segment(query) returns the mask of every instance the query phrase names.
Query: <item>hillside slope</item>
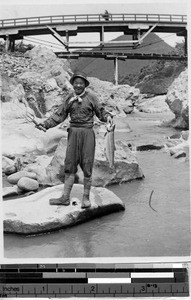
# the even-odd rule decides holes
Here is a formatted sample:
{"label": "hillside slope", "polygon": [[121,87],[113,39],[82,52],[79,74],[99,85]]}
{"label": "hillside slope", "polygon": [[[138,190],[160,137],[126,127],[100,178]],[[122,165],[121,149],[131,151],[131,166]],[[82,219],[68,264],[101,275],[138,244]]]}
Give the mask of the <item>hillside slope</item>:
{"label": "hillside slope", "polygon": [[[131,38],[130,36],[122,35],[115,39],[116,44],[112,44],[112,49],[108,48],[108,44],[106,44],[102,51],[114,52],[133,53],[151,53],[166,54],[171,52],[174,48],[170,46],[161,39],[154,33],[150,33],[144,40],[142,44],[135,49],[131,49],[127,46],[122,48],[120,47],[122,44],[116,42],[121,41],[130,40]],[[96,77],[102,80],[114,81],[114,64],[113,60],[107,60],[100,58],[80,58],[77,60],[71,60],[71,66],[72,70],[79,69],[85,72],[89,76]],[[126,83],[131,84],[131,81],[134,85],[133,77],[140,73],[142,68],[144,68],[149,65],[150,68],[156,61],[146,60],[134,60],[128,59],[125,61],[119,61],[119,82],[122,82],[125,77],[131,74],[131,80]],[[94,49],[98,51],[98,47]]]}

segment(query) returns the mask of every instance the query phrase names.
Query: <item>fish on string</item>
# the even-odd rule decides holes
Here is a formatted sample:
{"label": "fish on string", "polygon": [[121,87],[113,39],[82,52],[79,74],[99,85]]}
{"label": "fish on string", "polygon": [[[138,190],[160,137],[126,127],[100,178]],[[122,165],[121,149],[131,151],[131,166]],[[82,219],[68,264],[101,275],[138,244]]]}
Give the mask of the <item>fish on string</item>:
{"label": "fish on string", "polygon": [[115,137],[114,139],[115,124],[108,123],[106,126],[106,131],[107,129],[105,136],[105,152],[106,158],[109,163],[109,167],[113,170],[115,169],[115,162],[114,160],[116,147],[115,146]]}

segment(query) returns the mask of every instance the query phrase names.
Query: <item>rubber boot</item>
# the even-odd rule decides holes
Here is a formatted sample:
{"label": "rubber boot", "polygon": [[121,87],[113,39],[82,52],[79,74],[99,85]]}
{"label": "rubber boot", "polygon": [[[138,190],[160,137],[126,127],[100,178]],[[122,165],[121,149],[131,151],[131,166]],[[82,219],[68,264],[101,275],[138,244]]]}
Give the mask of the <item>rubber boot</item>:
{"label": "rubber boot", "polygon": [[63,195],[59,198],[54,198],[49,200],[50,205],[62,205],[66,206],[70,205],[70,193],[74,182],[75,176],[75,174],[66,174],[65,177],[64,187],[64,191]]}
{"label": "rubber boot", "polygon": [[84,192],[82,202],[81,208],[87,208],[91,207],[91,203],[89,198],[91,186],[92,179],[87,177],[84,177]]}

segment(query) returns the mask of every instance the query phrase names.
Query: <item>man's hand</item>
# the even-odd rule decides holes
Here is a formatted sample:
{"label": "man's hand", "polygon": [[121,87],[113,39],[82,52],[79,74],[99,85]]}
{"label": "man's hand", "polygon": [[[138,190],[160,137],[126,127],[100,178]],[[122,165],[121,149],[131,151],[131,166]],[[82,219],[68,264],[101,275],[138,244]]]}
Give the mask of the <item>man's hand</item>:
{"label": "man's hand", "polygon": [[112,126],[113,122],[113,117],[110,115],[108,115],[107,119],[107,123],[110,123]]}

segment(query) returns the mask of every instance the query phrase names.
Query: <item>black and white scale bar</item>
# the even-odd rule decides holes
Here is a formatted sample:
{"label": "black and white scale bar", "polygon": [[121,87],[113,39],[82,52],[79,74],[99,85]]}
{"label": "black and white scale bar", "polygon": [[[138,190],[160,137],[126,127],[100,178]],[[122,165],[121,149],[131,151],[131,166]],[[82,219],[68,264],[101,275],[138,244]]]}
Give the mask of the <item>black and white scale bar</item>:
{"label": "black and white scale bar", "polygon": [[[78,283],[91,284],[122,284],[127,283],[125,284],[142,283],[166,283],[164,282],[172,283],[176,283],[175,279],[173,278],[138,278],[134,279],[130,278],[82,278],[75,277],[77,278],[33,278],[29,277],[27,278],[9,278],[0,282],[3,284],[37,284],[41,283],[42,284],[57,283],[61,283],[65,284],[67,283],[74,284]],[[177,281],[180,282],[186,282],[184,281]]]}
{"label": "black and white scale bar", "polygon": [[18,265],[11,264],[7,265],[0,265],[0,297],[50,297],[83,296],[93,297],[106,296],[112,297],[153,296],[189,296],[188,272],[184,264],[141,264],[77,264],[25,264]]}
{"label": "black and white scale bar", "polygon": [[[10,273],[0,274],[0,282],[5,283],[52,283],[56,282],[61,283],[59,282],[68,283],[124,283],[141,282],[141,281],[145,282],[151,280],[157,282],[161,282],[166,280],[169,282],[175,282],[174,272],[154,273],[129,273],[125,274],[121,273],[114,274],[114,273],[109,274],[107,273],[85,273],[79,272],[81,273],[23,273],[25,274],[19,273]],[[180,279],[184,280],[184,276],[179,276],[179,280]]]}
{"label": "black and white scale bar", "polygon": [[38,272],[71,272],[106,272],[110,273],[115,272],[140,272],[140,270],[143,272],[173,272],[186,271],[182,264],[167,264],[165,267],[165,264],[124,264],[119,264],[10,264],[0,265],[0,272]]}
{"label": "black and white scale bar", "polygon": [[128,297],[135,296],[164,296],[168,297],[173,296],[189,296],[188,284],[183,283],[181,284],[170,284],[166,283],[150,284],[143,284],[138,284],[76,284],[37,284],[35,285],[31,284],[21,285],[23,284],[7,285],[0,285],[0,297],[36,297],[38,296],[43,297],[47,297],[47,294],[49,297],[78,296],[76,295],[85,296],[106,296],[119,297],[124,296]]}

